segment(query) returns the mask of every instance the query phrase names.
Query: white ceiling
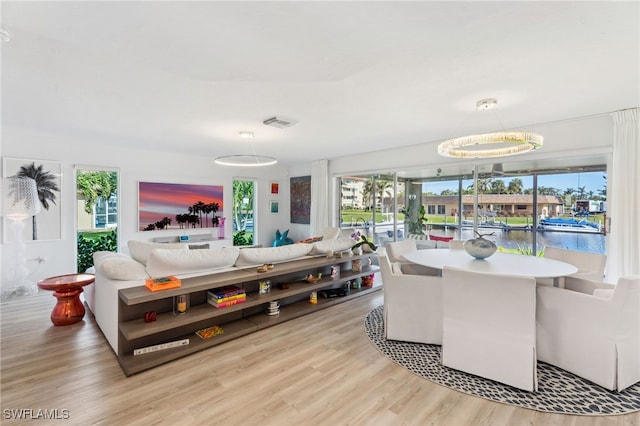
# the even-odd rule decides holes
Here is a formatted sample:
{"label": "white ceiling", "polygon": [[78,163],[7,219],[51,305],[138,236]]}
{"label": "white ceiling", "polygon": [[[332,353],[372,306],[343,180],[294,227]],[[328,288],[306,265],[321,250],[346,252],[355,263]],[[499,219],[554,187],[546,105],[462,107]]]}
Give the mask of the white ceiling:
{"label": "white ceiling", "polygon": [[[1,2],[1,26],[12,34],[11,42],[2,42],[2,123],[84,139],[89,143],[142,147],[210,156],[256,152],[276,157],[285,164],[441,140],[470,133],[539,124],[640,106],[640,2],[269,2],[109,2]],[[474,110],[476,100],[497,97],[501,123],[491,113]],[[286,130],[263,126],[262,121],[273,116],[297,122]],[[253,131],[256,136],[251,143],[237,137],[240,130]]]}

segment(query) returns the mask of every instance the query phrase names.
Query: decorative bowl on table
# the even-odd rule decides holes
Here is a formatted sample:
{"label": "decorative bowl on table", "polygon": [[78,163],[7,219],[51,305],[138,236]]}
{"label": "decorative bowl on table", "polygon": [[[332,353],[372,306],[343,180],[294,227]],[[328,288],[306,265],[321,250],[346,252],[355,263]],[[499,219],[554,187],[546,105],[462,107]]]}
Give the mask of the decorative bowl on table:
{"label": "decorative bowl on table", "polygon": [[497,249],[496,244],[489,240],[484,238],[485,235],[492,235],[494,234],[481,234],[477,232],[478,238],[471,239],[466,241],[463,246],[467,253],[477,259],[484,259],[489,257],[495,253]]}

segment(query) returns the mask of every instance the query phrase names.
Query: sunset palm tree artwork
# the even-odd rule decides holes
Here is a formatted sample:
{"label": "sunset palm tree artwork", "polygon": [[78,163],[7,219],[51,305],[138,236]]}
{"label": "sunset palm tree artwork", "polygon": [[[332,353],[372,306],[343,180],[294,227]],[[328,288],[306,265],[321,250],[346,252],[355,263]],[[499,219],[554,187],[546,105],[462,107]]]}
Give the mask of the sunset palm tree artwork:
{"label": "sunset palm tree artwork", "polygon": [[209,185],[174,184],[147,182],[139,182],[139,230],[144,231],[177,229],[181,230],[216,227],[219,223],[219,217],[215,214],[223,208],[223,186]]}

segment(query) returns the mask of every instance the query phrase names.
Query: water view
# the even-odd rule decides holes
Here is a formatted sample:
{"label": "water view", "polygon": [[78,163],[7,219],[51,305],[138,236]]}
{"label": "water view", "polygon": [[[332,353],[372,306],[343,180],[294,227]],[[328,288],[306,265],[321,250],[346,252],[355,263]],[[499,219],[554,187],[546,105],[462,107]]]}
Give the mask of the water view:
{"label": "water view", "polygon": [[[548,246],[572,250],[587,252],[604,254],[606,247],[606,235],[598,233],[560,232],[548,231],[537,233],[537,249],[540,250]],[[500,247],[507,249],[531,249],[533,236],[531,231],[521,230],[515,230],[507,231],[499,229],[479,228],[479,232],[483,234],[494,233],[494,235],[485,237],[497,244]],[[432,235],[453,237],[465,240],[475,238],[472,228],[463,228],[458,236],[458,230],[453,228],[443,229],[434,229],[427,231]],[[376,226],[376,234],[385,233],[393,229],[392,225],[385,224]],[[399,235],[404,235],[403,226],[398,226]]]}
{"label": "water view", "polygon": [[[545,231],[547,232],[538,232],[536,238],[537,249],[540,250],[548,246],[572,250],[605,254],[606,238],[604,234],[594,233],[583,233],[561,232]],[[494,236],[487,236],[500,247],[510,249],[527,248],[531,248],[532,244],[532,232],[519,230],[506,231],[491,229],[479,229],[479,232],[484,234],[494,232]],[[456,230],[449,229],[447,230],[436,230],[432,231],[433,234],[451,236],[458,238],[456,234]],[[474,238],[473,229],[462,229],[460,239],[465,240]]]}

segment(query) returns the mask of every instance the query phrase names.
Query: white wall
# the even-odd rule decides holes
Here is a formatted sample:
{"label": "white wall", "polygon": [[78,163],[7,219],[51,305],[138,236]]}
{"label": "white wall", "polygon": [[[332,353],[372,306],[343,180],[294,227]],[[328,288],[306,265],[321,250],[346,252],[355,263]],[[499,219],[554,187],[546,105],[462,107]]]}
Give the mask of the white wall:
{"label": "white wall", "polygon": [[[259,215],[255,221],[259,233],[256,244],[271,245],[275,229],[285,230],[290,228],[289,217],[289,171],[280,165],[262,168],[240,169],[214,165],[212,158],[181,154],[156,152],[151,145],[147,151],[141,151],[105,146],[98,150],[92,145],[79,140],[74,140],[15,129],[2,128],[1,156],[62,162],[63,176],[59,201],[62,215],[61,240],[28,242],[26,246],[26,255],[31,273],[30,280],[34,282],[45,277],[76,272],[76,262],[75,165],[89,166],[116,167],[120,170],[119,238],[121,251],[129,239],[150,240],[154,237],[178,235],[177,231],[137,231],[138,204],[137,185],[138,181],[224,185],[224,211],[218,213],[228,218],[226,222],[225,237],[231,238],[232,181],[235,177],[258,179],[258,195]],[[15,267],[15,244],[5,244],[2,237],[2,290],[4,291]],[[271,199],[280,201],[280,214],[269,214],[269,203]],[[270,194],[269,185],[270,181],[279,181],[280,193],[277,197]],[[308,231],[290,232],[293,239],[307,238]],[[46,257],[46,263],[39,264],[34,260],[40,257]],[[310,166],[305,174],[310,174]]]}
{"label": "white wall", "polygon": [[[610,154],[613,149],[613,121],[612,116],[607,114],[593,117],[540,125],[527,126],[526,130],[539,133],[544,137],[544,146],[538,151],[524,155],[510,157],[504,161],[519,161],[523,160],[534,162],[538,160],[555,159],[565,157],[587,156],[595,154]],[[441,141],[420,144],[373,152],[366,152],[366,148],[358,156],[348,156],[332,159],[329,164],[329,176],[337,176],[352,173],[391,173],[401,170],[417,170],[444,167],[448,165],[473,165],[475,160],[463,160],[440,157],[437,152],[437,146]],[[483,162],[487,164],[495,162],[490,159]],[[460,137],[465,135],[452,135],[452,137]]]}
{"label": "white wall", "polygon": [[[31,277],[33,281],[49,276],[75,272],[75,197],[74,164],[120,168],[120,226],[119,231],[121,246],[131,239],[148,239],[159,235],[168,236],[170,231],[137,232],[137,182],[142,180],[172,183],[221,184],[225,187],[224,215],[230,219],[232,179],[237,178],[258,178],[258,203],[260,212],[257,222],[259,237],[256,243],[270,246],[276,229],[290,229],[290,236],[295,240],[309,237],[309,226],[289,223],[289,177],[311,175],[311,164],[297,165],[288,170],[281,166],[252,169],[238,169],[215,166],[211,158],[155,152],[152,146],[145,152],[105,146],[98,151],[80,141],[10,129],[2,128],[1,156],[56,161],[63,163],[61,204],[63,220],[61,241],[27,242],[27,259],[46,257],[48,262],[39,265],[31,260],[28,265],[35,270]],[[544,148],[526,156],[527,162],[599,154],[610,154],[612,150],[613,124],[609,114],[595,117],[530,127],[526,129],[541,133],[545,138]],[[329,174],[332,178],[329,187],[332,195],[328,201],[335,209],[336,191],[335,177],[340,175],[373,172],[394,172],[400,170],[431,168],[465,161],[439,157],[436,149],[438,141],[417,145],[369,153],[363,146],[363,153],[357,156],[334,158],[329,161]],[[2,258],[2,283],[6,282],[14,258],[11,244],[3,244],[0,251]],[[269,203],[272,199],[280,201],[280,214],[269,214]],[[270,195],[269,184],[272,180],[280,182],[280,195]],[[226,236],[231,237],[231,221],[227,220]]]}

